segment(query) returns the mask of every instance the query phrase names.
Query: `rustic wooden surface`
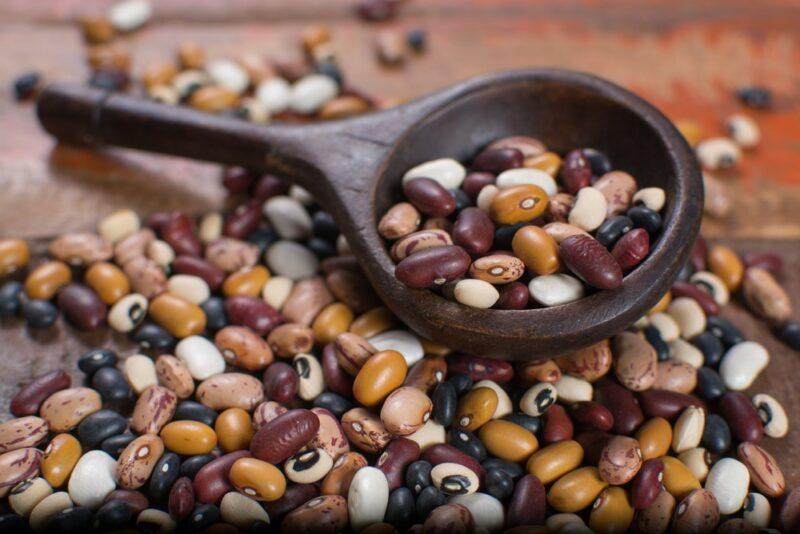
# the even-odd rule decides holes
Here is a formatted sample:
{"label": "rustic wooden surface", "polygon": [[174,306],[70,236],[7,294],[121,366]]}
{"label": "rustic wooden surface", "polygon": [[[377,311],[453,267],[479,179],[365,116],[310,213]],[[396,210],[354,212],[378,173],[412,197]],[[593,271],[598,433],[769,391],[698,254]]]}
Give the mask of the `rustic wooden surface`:
{"label": "rustic wooden surface", "polygon": [[[384,69],[373,59],[372,38],[380,25],[366,24],[353,18],[351,0],[158,0],[152,24],[124,40],[134,54],[134,72],[140,72],[148,62],[170,57],[176,45],[187,38],[204,44],[213,58],[257,50],[275,56],[297,54],[297,35],[309,22],[329,22],[345,73],[352,83],[378,96],[409,98],[476,74],[515,67],[558,66],[595,72],[637,91],[663,109],[672,119],[695,119],[709,136],[723,133],[721,122],[728,113],[742,109],[731,94],[736,87],[757,82],[774,90],[776,105],[771,112],[745,111],[755,117],[764,131],[761,147],[747,152],[740,170],[724,176],[734,196],[734,210],[729,219],[704,223],[704,235],[744,251],[779,251],[787,264],[784,284],[800,307],[800,219],[796,207],[800,200],[800,69],[800,4],[793,1],[703,0],[679,2],[668,0],[537,0],[409,0],[399,19],[390,24],[403,28],[421,25],[429,30],[430,51],[399,69]],[[225,198],[213,166],[116,150],[93,153],[69,147],[57,147],[39,130],[29,106],[12,102],[10,84],[18,74],[36,68],[51,80],[78,81],[87,77],[80,34],[73,22],[83,14],[103,9],[111,1],[59,0],[0,0],[0,236],[47,237],[62,231],[90,228],[102,215],[126,205],[144,213],[168,209],[184,209],[196,213],[221,206]],[[88,347],[107,343],[128,354],[134,349],[123,337],[111,334],[79,334],[61,325],[45,333],[28,332],[15,321],[0,322],[1,412],[17,387],[32,376],[58,368],[72,369],[79,354]],[[800,356],[775,339],[766,326],[735,305],[724,311],[752,339],[762,342],[771,352],[772,364],[750,391],[769,391],[785,404],[794,426],[800,425],[800,396],[793,382],[800,373]],[[795,430],[783,441],[766,440],[766,447],[778,456],[791,484],[800,484],[800,430]]]}

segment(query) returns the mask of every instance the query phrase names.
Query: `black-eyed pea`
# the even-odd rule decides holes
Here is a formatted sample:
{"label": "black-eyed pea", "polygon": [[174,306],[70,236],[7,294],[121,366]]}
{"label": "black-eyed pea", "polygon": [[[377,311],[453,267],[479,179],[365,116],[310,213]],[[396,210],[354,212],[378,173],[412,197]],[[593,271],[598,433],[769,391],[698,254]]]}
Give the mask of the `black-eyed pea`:
{"label": "black-eyed pea", "polygon": [[634,517],[634,510],[629,501],[627,493],[623,488],[612,486],[604,490],[595,502],[591,511],[589,521],[589,526],[593,532],[600,534],[607,533],[621,533],[628,532]]}
{"label": "black-eyed pea", "polygon": [[434,466],[431,472],[431,481],[439,490],[448,495],[461,495],[474,493],[478,489],[479,483],[478,475],[474,471],[463,465],[451,462],[445,462]]}
{"label": "black-eyed pea", "polygon": [[692,491],[700,488],[701,486],[694,473],[682,462],[677,458],[666,456],[660,458],[664,464],[662,483],[665,489],[677,499],[682,499]]}
{"label": "black-eyed pea", "polygon": [[487,450],[490,454],[499,458],[517,463],[527,460],[538,448],[538,441],[533,433],[518,425],[509,421],[497,419],[488,422],[480,428],[479,435]]}
{"label": "black-eyed pea", "polygon": [[392,437],[392,435],[384,425],[380,418],[363,408],[354,408],[342,415],[342,427],[348,439],[358,448],[366,452],[375,453],[380,452],[388,444]]}
{"label": "black-eyed pea", "polygon": [[354,318],[353,310],[344,303],[338,302],[327,305],[322,309],[312,323],[312,329],[316,343],[320,346],[333,342],[339,334],[347,332]]}
{"label": "black-eyed pea", "polygon": [[485,387],[481,387],[472,390],[461,398],[456,412],[455,421],[458,427],[468,431],[472,431],[476,430],[491,419],[498,405],[498,398],[496,392],[491,388]]}
{"label": "black-eyed pea", "polygon": [[144,434],[146,433],[157,434],[172,418],[177,406],[177,397],[175,393],[166,387],[160,386],[151,386],[143,392],[135,404],[131,420],[131,428],[136,432]]}
{"label": "black-eyed pea", "polygon": [[701,141],[696,148],[696,154],[704,170],[712,171],[725,169],[737,166],[742,156],[740,147],[730,139],[723,137],[715,137]]}
{"label": "black-eyed pea", "polygon": [[117,462],[117,480],[120,487],[127,489],[136,489],[142,487],[148,480],[156,464],[164,452],[164,445],[162,439],[152,434],[145,434],[135,439],[122,451]]}
{"label": "black-eyed pea", "polygon": [[606,444],[601,453],[598,467],[601,478],[613,485],[622,485],[633,479],[641,467],[643,462],[641,450],[637,440],[629,437],[621,436],[613,436]]}
{"label": "black-eyed pea", "polygon": [[555,482],[548,492],[547,501],[554,509],[560,512],[570,512],[574,513],[584,509],[594,502],[601,492],[608,486],[608,482],[602,479],[596,467],[582,467],[564,475]]}
{"label": "black-eyed pea", "polygon": [[67,481],[73,469],[82,455],[82,449],[79,441],[72,434],[63,433],[55,436],[50,442],[45,450],[40,467],[42,475],[49,484],[54,488],[58,488],[64,485]]}
{"label": "black-eyed pea", "polygon": [[709,534],[715,531],[720,518],[720,513],[715,497],[710,491],[703,489],[697,489],[692,491],[680,501],[675,510],[673,520],[673,531],[679,533],[683,532],[702,533]]}
{"label": "black-eyed pea", "polygon": [[152,532],[166,533],[174,531],[177,526],[176,522],[167,512],[153,508],[148,508],[138,513],[136,517],[136,528],[141,531]]}
{"label": "black-eyed pea", "polygon": [[763,530],[769,526],[772,513],[770,502],[765,496],[759,493],[752,492],[748,494],[743,507],[743,519],[755,527]]}
{"label": "black-eyed pea", "polygon": [[325,386],[322,367],[318,359],[310,354],[297,354],[293,360],[293,365],[299,377],[298,390],[298,395],[302,400],[310,401],[314,399],[324,391]]}
{"label": "black-eyed pea", "polygon": [[713,273],[708,271],[698,271],[691,276],[689,280],[690,282],[713,297],[714,301],[721,306],[728,304],[730,297],[730,292],[726,284],[720,277]]}
{"label": "black-eyed pea", "polygon": [[218,415],[214,424],[214,430],[218,437],[218,446],[225,453],[248,449],[251,440],[254,434],[252,420],[248,412],[240,408],[229,408]]}
{"label": "black-eyed pea", "polygon": [[788,433],[789,425],[787,414],[782,405],[773,396],[762,393],[754,396],[752,400],[753,404],[756,408],[764,426],[764,434],[770,437],[777,438],[782,438]]}
{"label": "black-eyed pea", "polygon": [[85,283],[94,290],[103,302],[109,305],[113,305],[123,297],[130,293],[130,283],[127,277],[121,269],[112,263],[104,262],[98,262],[91,265],[87,270],[84,276]]}
{"label": "black-eyed pea", "polygon": [[66,285],[71,281],[71,272],[67,264],[60,261],[48,261],[40,265],[30,272],[26,278],[24,285],[27,296],[32,299],[51,300],[55,295],[57,291]]}
{"label": "black-eyed pea", "polygon": [[639,444],[643,459],[646,460],[660,457],[666,455],[670,448],[673,437],[672,428],[668,421],[660,417],[655,417],[644,423],[637,431],[635,436]]}
{"label": "black-eyed pea", "polygon": [[47,481],[43,478],[37,477],[22,482],[13,487],[8,496],[8,503],[11,509],[19,516],[28,517],[33,509],[45,498],[53,493],[53,489]]}
{"label": "black-eyed pea", "polygon": [[274,501],[282,497],[286,489],[286,481],[282,472],[276,467],[269,463],[253,458],[240,458],[232,464],[228,477],[232,485],[240,492],[256,500],[269,502]]}
{"label": "black-eyed pea", "polygon": [[185,399],[191,396],[194,391],[194,381],[185,364],[177,358],[171,355],[160,355],[155,362],[155,368],[157,377],[159,384],[170,390],[180,399]]}
{"label": "black-eyed pea", "polygon": [[267,338],[267,342],[275,355],[281,358],[290,358],[299,353],[303,353],[310,352],[314,344],[314,331],[310,327],[297,323],[287,323],[278,326],[271,331]]}
{"label": "black-eyed pea", "polygon": [[725,127],[732,139],[742,148],[747,149],[756,147],[759,143],[761,136],[760,130],[756,122],[746,115],[740,113],[736,113],[725,119]]}
{"label": "black-eyed pea", "polygon": [[387,430],[394,435],[404,436],[412,434],[420,428],[429,420],[433,405],[430,399],[424,392],[412,387],[404,386],[395,390],[386,398],[381,409],[380,418]]}
{"label": "black-eyed pea", "polygon": [[145,296],[137,293],[132,293],[121,298],[110,308],[107,319],[109,326],[118,332],[125,333],[130,332],[136,328],[144,319],[148,311],[149,303]]}
{"label": "black-eyed pea", "polygon": [[700,447],[697,447],[686,450],[678,455],[678,459],[685,464],[688,469],[693,473],[697,480],[701,482],[705,481],[711,466],[712,460],[710,453],[704,448]]}
{"label": "black-eyed pea", "polygon": [[346,497],[348,494],[350,483],[355,473],[363,467],[367,467],[367,461],[364,456],[356,452],[349,452],[340,456],[334,463],[331,469],[323,479],[320,492],[324,495],[338,495]]}
{"label": "black-eyed pea", "polygon": [[547,446],[535,452],[528,460],[526,466],[527,472],[537,477],[543,484],[547,485],[577,468],[581,465],[584,455],[583,447],[576,441],[572,440],[564,440]]}
{"label": "black-eyed pea", "polygon": [[230,296],[241,295],[254,297],[259,296],[270,277],[270,273],[268,269],[260,264],[252,267],[245,267],[228,275],[222,286],[222,291],[225,296]]}
{"label": "black-eyed pea", "polygon": [[333,460],[329,454],[323,449],[319,448],[309,448],[300,451],[286,461],[284,468],[286,476],[290,481],[297,483],[314,483],[323,479],[331,469],[333,465]]}

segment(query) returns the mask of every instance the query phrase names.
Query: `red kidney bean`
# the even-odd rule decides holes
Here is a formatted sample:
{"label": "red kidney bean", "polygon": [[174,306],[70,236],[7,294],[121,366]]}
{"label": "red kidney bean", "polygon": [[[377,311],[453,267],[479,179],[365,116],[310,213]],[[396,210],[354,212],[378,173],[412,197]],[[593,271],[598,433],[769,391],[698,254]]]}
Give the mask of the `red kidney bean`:
{"label": "red kidney bean", "polygon": [[169,221],[161,229],[161,236],[174,250],[176,254],[199,257],[202,252],[202,244],[196,233],[196,228],[193,220],[187,214],[180,212],[175,212]]}
{"label": "red kidney bean", "polygon": [[800,487],[796,487],[788,493],[781,504],[778,515],[780,524],[783,532],[795,532],[800,525]]}
{"label": "red kidney bean", "polygon": [[671,291],[674,298],[684,297],[688,297],[693,299],[697,302],[707,315],[718,315],[720,311],[720,307],[711,295],[707,293],[694,284],[683,281],[675,281],[671,287]]}
{"label": "red kidney bean", "polygon": [[572,439],[574,432],[574,426],[565,408],[559,404],[554,404],[544,413],[543,417],[544,423],[542,431],[542,440],[546,443],[553,443]]}
{"label": "red kidney bean", "polygon": [[570,415],[573,421],[583,426],[603,431],[608,431],[612,429],[614,424],[614,418],[611,412],[606,407],[599,403],[594,401],[575,403],[570,406]]}
{"label": "red kidney bean", "polygon": [[171,220],[175,216],[175,212],[156,212],[151,214],[145,219],[144,224],[145,226],[154,230],[160,233]]}
{"label": "red kidney bean", "polygon": [[28,384],[19,390],[16,395],[11,399],[10,410],[14,416],[19,417],[32,415],[36,415],[39,411],[40,406],[49,396],[58,391],[71,387],[71,377],[64,371],[59,369],[39,376],[35,378]]}
{"label": "red kidney bean", "polygon": [[274,464],[278,464],[293,455],[315,437],[321,423],[315,413],[305,409],[293,409],[264,424],[254,436],[251,442],[250,451],[255,458]]}
{"label": "red kidney bean", "polygon": [[488,185],[492,185],[496,182],[496,178],[493,174],[485,172],[472,172],[467,174],[460,188],[472,198],[475,199],[483,188]]}
{"label": "red kidney bean", "polygon": [[590,185],[592,174],[590,163],[580,150],[576,149],[568,153],[564,158],[560,174],[561,179],[567,192],[574,195],[582,188]]}
{"label": "red kidney bean", "polygon": [[704,402],[695,396],[667,390],[647,390],[639,393],[639,402],[642,410],[647,417],[662,417],[672,423],[688,406],[697,406],[705,409],[707,408]]}
{"label": "red kidney bean", "polygon": [[689,261],[695,271],[702,271],[706,270],[706,258],[708,253],[708,249],[706,241],[702,236],[698,236],[693,246]]}
{"label": "red kidney bean", "polygon": [[239,239],[243,239],[249,234],[258,228],[262,215],[262,202],[253,200],[240,205],[231,213],[226,218],[223,227],[223,235]]}
{"label": "red kidney bean", "polygon": [[470,254],[475,255],[486,253],[491,247],[494,239],[495,226],[489,217],[484,211],[474,207],[468,207],[460,211],[453,227],[452,233],[453,243],[462,247]]}
{"label": "red kidney bean", "polygon": [[403,483],[406,469],[409,464],[419,459],[420,453],[420,447],[415,441],[402,437],[398,437],[391,441],[378,458],[375,466],[385,474],[388,482],[390,491],[399,488]]}
{"label": "red kidney bean", "polygon": [[528,288],[525,284],[515,281],[499,287],[500,297],[493,307],[497,309],[504,309],[513,310],[526,308],[530,297],[530,293]]}
{"label": "red kidney bean", "polygon": [[640,510],[648,508],[656,499],[662,488],[661,479],[664,468],[664,464],[660,459],[652,458],[644,462],[632,482],[631,489],[631,503],[634,509]]}
{"label": "red kidney bean", "polygon": [[644,417],[642,411],[635,397],[631,391],[610,379],[606,379],[597,384],[595,388],[595,400],[607,408],[611,413],[614,419],[614,424],[613,429],[614,433],[625,435],[630,435],[642,424]]}
{"label": "red kidney bean", "polygon": [[321,362],[324,380],[329,390],[350,399],[352,393],[353,377],[346,373],[337,360],[335,348],[333,343],[329,343],[323,348]]}
{"label": "red kidney bean", "polygon": [[623,274],[620,265],[607,249],[592,237],[584,234],[578,234],[566,238],[559,247],[559,253],[562,259],[571,271],[591,286],[601,289],[615,289],[621,285]]}
{"label": "red kidney bean", "polygon": [[748,253],[743,256],[743,261],[748,268],[753,267],[759,267],[768,271],[776,277],[780,277],[783,272],[783,261],[781,257],[774,253]]}
{"label": "red kidney bean", "polygon": [[251,456],[250,452],[245,450],[241,450],[226,454],[215,459],[203,466],[194,477],[193,485],[194,493],[196,500],[202,503],[209,504],[217,504],[227,492],[233,490],[233,486],[230,483],[228,477],[231,468],[237,459]]}
{"label": "red kidney bean", "polygon": [[193,510],[195,505],[195,497],[193,484],[190,478],[184,476],[175,481],[170,491],[168,501],[168,510],[171,516],[180,522],[189,516]]}
{"label": "red kidney bean", "polygon": [[581,446],[584,452],[584,463],[588,465],[595,465],[599,464],[602,453],[607,443],[613,436],[609,433],[597,430],[587,430],[580,433],[574,438]]}
{"label": "red kidney bean", "polygon": [[273,363],[264,371],[263,378],[264,388],[267,398],[276,402],[285,403],[296,396],[299,384],[299,377],[294,367],[284,362],[278,361]]}
{"label": "red kidney bean", "polygon": [[476,473],[476,474],[482,482],[486,474],[485,470],[476,459],[453,446],[449,444],[434,444],[425,449],[420,458],[434,466],[443,463],[456,463],[464,466]]}
{"label": "red kidney bean", "polygon": [[283,323],[284,319],[279,312],[260,298],[241,295],[225,298],[225,309],[229,320],[231,324],[239,326],[244,326],[249,328],[259,335],[265,336],[277,326]]}
{"label": "red kidney bean", "polygon": [[256,182],[252,190],[251,194],[253,198],[262,203],[269,198],[286,193],[289,189],[290,185],[289,183],[273,175],[267,174],[261,176]]}
{"label": "red kidney bean", "polygon": [[479,153],[473,160],[472,168],[477,171],[484,171],[498,174],[509,169],[522,167],[524,160],[524,156],[522,152],[515,148],[497,148],[493,149],[486,149]]}
{"label": "red kidney bean", "polygon": [[173,273],[191,275],[201,278],[207,283],[212,291],[216,291],[220,288],[226,277],[226,273],[215,265],[201,258],[184,255],[179,255],[173,261],[171,265]]}
{"label": "red kidney bean", "polygon": [[87,331],[95,330],[104,324],[107,312],[107,306],[90,287],[77,283],[70,283],[59,291],[57,302],[59,308],[67,320],[75,327],[80,330]]}
{"label": "red kidney bean", "polygon": [[455,280],[466,273],[471,262],[470,256],[462,247],[451,245],[426,249],[404,259],[395,267],[395,274],[400,281],[410,287],[417,289],[423,289],[442,285],[447,282]]}
{"label": "red kidney bean", "polygon": [[149,500],[144,494],[139,491],[123,489],[117,489],[108,494],[103,501],[104,504],[115,501],[122,501],[128,504],[134,515],[138,514],[149,507]]}
{"label": "red kidney bean", "polygon": [[510,363],[505,361],[466,355],[451,355],[446,358],[448,369],[450,374],[468,374],[473,381],[487,380],[491,380],[495,382],[502,383],[511,381],[514,375],[514,370]]}
{"label": "red kidney bean", "polygon": [[429,178],[416,178],[405,183],[403,187],[404,192],[408,200],[421,212],[427,215],[436,217],[437,216],[445,217],[451,214],[455,210],[456,206],[455,198],[450,192],[437,182]]}
{"label": "red kidney bean", "polygon": [[222,175],[222,185],[231,193],[237,194],[246,192],[252,185],[256,178],[254,174],[248,170],[242,167],[234,166],[236,167],[229,167],[224,169]]}
{"label": "red kidney bean", "polygon": [[646,258],[650,249],[649,236],[648,232],[641,228],[636,228],[626,233],[617,241],[612,250],[612,255],[617,262],[624,271],[630,270]]}
{"label": "red kidney bean", "polygon": [[718,406],[720,413],[728,424],[734,439],[740,442],[759,442],[763,436],[763,423],[749,397],[742,393],[733,391],[725,393],[719,400]]}
{"label": "red kidney bean", "polygon": [[508,506],[506,528],[529,525],[544,525],[546,509],[546,491],[540,480],[532,474],[527,474],[518,480]]}
{"label": "red kidney bean", "polygon": [[319,490],[315,484],[293,484],[287,486],[284,495],[277,500],[263,503],[267,511],[269,517],[272,524],[278,525],[287,514],[319,495]]}

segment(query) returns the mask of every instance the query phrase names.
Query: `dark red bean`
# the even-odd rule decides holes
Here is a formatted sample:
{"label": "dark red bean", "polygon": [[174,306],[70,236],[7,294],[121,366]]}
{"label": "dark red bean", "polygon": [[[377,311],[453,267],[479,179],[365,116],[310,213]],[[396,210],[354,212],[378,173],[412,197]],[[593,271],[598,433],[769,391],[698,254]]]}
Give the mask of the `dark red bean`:
{"label": "dark red bean", "polygon": [[201,468],[195,476],[193,481],[194,493],[196,500],[202,503],[209,504],[217,504],[227,492],[232,491],[233,487],[228,478],[229,473],[232,466],[238,459],[251,456],[249,451],[241,450],[226,454],[208,463]]}
{"label": "dark red bean", "polygon": [[493,308],[511,310],[526,309],[530,296],[529,288],[524,284],[520,282],[512,282],[499,287],[500,297]]}
{"label": "dark red bean", "polygon": [[410,287],[418,289],[423,289],[442,285],[458,278],[466,273],[471,262],[469,255],[462,247],[451,245],[426,249],[404,259],[396,266],[395,273],[400,281]]}
{"label": "dark red bean", "polygon": [[313,412],[303,409],[294,409],[277,417],[263,425],[254,436],[251,442],[250,450],[255,458],[274,464],[279,464],[294,454],[315,437],[320,425],[319,418]]}
{"label": "dark red bean", "polygon": [[623,274],[620,265],[606,248],[590,236],[583,234],[578,234],[566,238],[559,247],[559,254],[569,269],[588,284],[599,289],[615,289],[621,285]]}
{"label": "dark red bean", "polygon": [[720,307],[711,295],[707,293],[694,284],[683,281],[677,281],[671,286],[671,291],[674,298],[684,297],[688,297],[693,299],[697,302],[707,315],[718,315],[720,311]]}
{"label": "dark red bean", "polygon": [[778,516],[782,532],[796,532],[800,524],[800,487],[796,487],[788,493],[781,504]]}
{"label": "dark red bean", "polygon": [[168,510],[171,516],[179,522],[187,518],[194,508],[195,504],[195,497],[193,484],[190,478],[184,476],[175,481],[170,491],[168,501]]}
{"label": "dark red bean", "polygon": [[671,422],[682,412],[689,406],[694,406],[706,408],[705,403],[698,398],[691,395],[665,390],[647,390],[639,393],[639,401],[642,411],[649,417],[662,417]]}
{"label": "dark red bean", "polygon": [[289,190],[290,184],[287,182],[273,175],[267,174],[260,177],[253,188],[252,193],[252,197],[256,200],[263,203],[266,200],[274,196],[281,195],[285,193]]}
{"label": "dark red bean", "polygon": [[231,213],[226,218],[223,227],[223,235],[239,239],[243,239],[249,234],[258,228],[262,215],[262,202],[252,200],[239,206]]}
{"label": "dark red bean", "polygon": [[636,475],[632,482],[631,491],[631,503],[634,509],[640,510],[648,508],[656,499],[662,488],[661,481],[664,465],[660,459],[653,458],[645,461]]}
{"label": "dark red bean", "polygon": [[496,178],[493,174],[484,172],[472,172],[467,174],[460,188],[472,198],[475,199],[483,188],[488,185],[492,185],[496,182]]}
{"label": "dark red bean", "polygon": [[174,215],[173,212],[156,212],[149,215],[145,220],[144,225],[160,233],[163,229],[172,219]]}
{"label": "dark red bean", "polygon": [[345,270],[357,272],[361,273],[361,268],[355,256],[351,255],[347,255],[343,256],[335,256],[326,258],[320,262],[320,269],[323,274],[327,275],[338,270]]}
{"label": "dark red bean", "polygon": [[475,255],[486,253],[491,248],[494,238],[495,227],[488,215],[481,209],[474,207],[469,207],[460,211],[453,227],[452,234],[453,243],[462,247],[470,254]]}
{"label": "dark red bean", "polygon": [[780,277],[783,273],[783,261],[781,257],[774,253],[747,253],[742,258],[747,268],[754,267],[759,267],[768,271],[776,277]]}
{"label": "dark red bean", "polygon": [[592,174],[590,163],[580,150],[573,150],[566,155],[564,159],[560,174],[561,179],[567,192],[574,195],[582,188],[590,185]]}
{"label": "dark red bean", "polygon": [[648,232],[641,228],[636,228],[626,233],[617,241],[612,250],[612,255],[617,262],[624,271],[630,270],[637,265],[647,257],[650,246]]}
{"label": "dark red bean", "polygon": [[58,294],[57,305],[66,319],[77,329],[85,331],[93,331],[104,324],[107,312],[107,306],[90,287],[77,283],[70,283],[61,289]]}
{"label": "dark red bean", "polygon": [[720,413],[727,423],[735,440],[742,442],[759,442],[763,436],[763,423],[756,409],[750,399],[744,394],[740,392],[728,392],[721,397],[718,404]]}
{"label": "dark red bean", "polygon": [[270,400],[282,403],[288,402],[296,395],[299,383],[299,376],[293,366],[281,361],[273,362],[264,372],[263,380],[266,397]]}
{"label": "dark red bean", "polygon": [[612,434],[597,430],[585,430],[573,438],[582,446],[584,453],[583,463],[587,465],[598,465],[604,449],[609,440],[613,437]]}
{"label": "dark red bean", "polygon": [[708,252],[706,241],[702,236],[698,236],[692,249],[689,262],[694,270],[695,271],[702,271],[706,270],[706,259]]}
{"label": "dark red bean", "polygon": [[28,384],[20,389],[11,401],[10,410],[14,416],[19,417],[32,415],[36,415],[39,411],[40,406],[49,396],[58,391],[71,387],[71,378],[65,371],[58,369],[36,377]]}
{"label": "dark red bean", "polygon": [[207,283],[212,291],[216,291],[220,288],[226,277],[226,273],[215,265],[201,258],[184,255],[180,255],[175,258],[171,265],[173,273],[191,275],[201,278]]}
{"label": "dark red bean", "polygon": [[242,167],[235,166],[237,167],[228,167],[223,170],[222,181],[222,185],[231,193],[237,194],[246,192],[252,185],[256,178],[255,174]]}
{"label": "dark red bean", "polygon": [[174,250],[177,255],[186,255],[198,257],[202,254],[202,244],[196,232],[194,221],[186,214],[179,212],[175,212],[169,222],[163,226],[161,233],[162,239],[168,243]]}
{"label": "dark red bean", "polygon": [[544,423],[542,431],[542,440],[546,443],[553,443],[572,439],[574,432],[574,426],[565,408],[559,404],[554,404],[544,413],[543,417]]}
{"label": "dark red bean", "polygon": [[321,362],[323,373],[323,378],[328,389],[333,392],[348,398],[352,397],[352,391],[353,377],[346,373],[339,364],[333,342],[329,343],[323,348]]}
{"label": "dark red bean", "polygon": [[509,382],[514,377],[514,370],[510,363],[505,361],[466,355],[451,355],[446,358],[449,374],[466,374],[475,382],[482,380],[490,380],[500,383]]}
{"label": "dark red bean", "polygon": [[264,336],[268,334],[277,326],[283,323],[284,319],[280,313],[260,298],[240,295],[225,298],[225,308],[230,324],[248,327],[259,335]]}
{"label": "dark red bean", "polygon": [[570,415],[573,421],[583,426],[603,431],[608,431],[612,429],[614,424],[614,418],[612,414],[606,407],[599,403],[594,401],[575,403],[570,406]]}
{"label": "dark red bean", "polygon": [[103,501],[104,504],[115,501],[123,501],[129,505],[134,515],[138,514],[149,507],[149,500],[144,494],[139,491],[123,489],[117,489],[108,494]]}
{"label": "dark red bean", "polygon": [[522,152],[515,148],[496,148],[484,150],[477,155],[473,161],[472,168],[476,171],[483,171],[498,174],[509,169],[522,167],[524,160],[524,156]]}
{"label": "dark red bean", "polygon": [[635,397],[631,391],[612,380],[606,379],[597,384],[595,388],[595,400],[607,408],[611,413],[614,419],[613,432],[618,434],[627,435],[631,435],[643,422],[644,416],[640,407]]}
{"label": "dark red bean", "polygon": [[378,458],[375,466],[385,474],[389,485],[389,490],[392,491],[400,487],[403,483],[406,469],[409,464],[419,459],[420,453],[420,447],[416,442],[406,438],[398,437],[391,441]]}
{"label": "dark red bean", "polygon": [[418,178],[407,181],[403,186],[404,192],[409,201],[421,212],[427,215],[445,217],[451,214],[456,208],[456,201],[452,194],[440,184],[436,181],[429,178]]}
{"label": "dark red bean", "polygon": [[546,509],[546,491],[540,480],[532,474],[527,474],[518,480],[508,507],[506,523],[507,528],[529,525],[544,525]]}
{"label": "dark red bean", "polygon": [[485,470],[476,459],[453,446],[449,444],[438,444],[430,445],[421,455],[421,459],[428,462],[434,466],[443,463],[456,463],[464,466],[476,473],[481,481],[485,478]]}
{"label": "dark red bean", "polygon": [[287,514],[319,495],[319,490],[315,484],[293,484],[287,486],[284,495],[277,500],[263,503],[267,511],[269,517],[272,524],[278,525]]}

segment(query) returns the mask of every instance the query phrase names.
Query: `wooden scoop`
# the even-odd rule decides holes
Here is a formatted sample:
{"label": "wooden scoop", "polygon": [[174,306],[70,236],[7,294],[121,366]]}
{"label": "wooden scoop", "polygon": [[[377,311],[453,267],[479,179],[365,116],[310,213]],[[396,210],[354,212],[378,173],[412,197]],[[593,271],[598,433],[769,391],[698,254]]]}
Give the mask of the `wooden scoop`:
{"label": "wooden scoop", "polygon": [[[81,144],[120,146],[245,167],[278,175],[309,190],[334,217],[377,293],[396,315],[419,334],[468,354],[518,360],[550,358],[610,337],[636,321],[663,296],[687,258],[699,229],[703,200],[701,176],[692,151],[672,124],[656,109],[632,93],[598,77],[572,71],[539,69],[505,72],[472,79],[398,107],[352,119],[303,125],[279,124],[261,125],[79,86],[50,86],[39,97],[37,113],[44,128],[62,141]],[[491,141],[510,135],[530,135],[542,140],[559,154],[577,147],[595,147],[608,155],[616,168],[633,174],[640,187],[657,186],[666,189],[665,226],[645,261],[625,277],[621,289],[597,292],[571,304],[549,308],[509,311],[474,309],[446,299],[432,291],[410,289],[396,279],[385,241],[377,234],[377,222],[389,207],[402,199],[401,179],[406,170],[420,163],[448,156],[465,162]]]}

